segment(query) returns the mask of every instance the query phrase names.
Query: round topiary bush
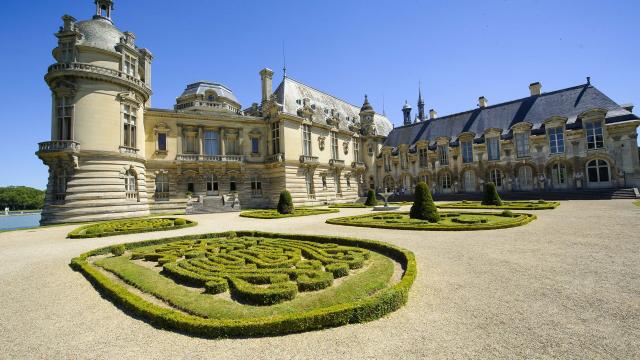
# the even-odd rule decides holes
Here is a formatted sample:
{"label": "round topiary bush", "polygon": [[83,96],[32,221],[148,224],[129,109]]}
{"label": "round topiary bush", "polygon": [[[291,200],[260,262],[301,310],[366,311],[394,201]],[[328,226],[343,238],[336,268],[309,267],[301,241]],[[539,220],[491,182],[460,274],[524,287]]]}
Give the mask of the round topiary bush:
{"label": "round topiary bush", "polygon": [[289,214],[293,213],[294,209],[293,203],[292,200],[291,195],[288,190],[283,190],[280,194],[279,201],[277,207],[277,209],[278,213],[283,214]]}
{"label": "round topiary bush", "polygon": [[373,206],[377,205],[377,200],[376,195],[373,189],[369,189],[367,195],[367,199],[365,203],[366,206]]}
{"label": "round topiary bush", "polygon": [[179,219],[175,219],[174,224],[175,226],[179,226],[186,225],[186,220],[181,218],[177,218]]}
{"label": "round topiary bush", "polygon": [[424,220],[435,223],[439,221],[440,219],[437,208],[434,203],[432,197],[431,192],[428,186],[425,182],[419,182],[416,186],[414,203],[410,210],[410,218]]}
{"label": "round topiary bush", "polygon": [[120,256],[124,254],[126,250],[125,245],[121,244],[120,245],[116,245],[111,247],[111,253],[115,256]]}
{"label": "round topiary bush", "polygon": [[487,182],[485,185],[483,198],[481,203],[484,205],[489,205],[500,206],[502,205],[502,201],[497,191],[495,184],[492,182]]}

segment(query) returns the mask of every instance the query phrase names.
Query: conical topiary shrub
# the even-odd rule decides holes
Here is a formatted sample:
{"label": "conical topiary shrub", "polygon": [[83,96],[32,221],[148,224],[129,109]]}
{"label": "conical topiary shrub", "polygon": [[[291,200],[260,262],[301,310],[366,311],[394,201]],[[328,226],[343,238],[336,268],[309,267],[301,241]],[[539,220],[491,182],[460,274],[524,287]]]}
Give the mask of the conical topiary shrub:
{"label": "conical topiary shrub", "polygon": [[367,199],[365,203],[366,206],[373,206],[377,205],[377,201],[378,203],[374,190],[370,189],[368,190]]}
{"label": "conical topiary shrub", "polygon": [[502,202],[495,185],[493,182],[486,182],[484,189],[484,193],[482,201],[482,205],[488,205],[501,206]]}
{"label": "conical topiary shrub", "polygon": [[279,201],[277,207],[277,211],[281,214],[289,214],[293,213],[294,208],[292,200],[291,195],[288,190],[283,190],[280,194]]}
{"label": "conical topiary shrub", "polygon": [[428,186],[425,182],[420,182],[416,185],[415,192],[415,199],[410,211],[410,218],[417,219],[426,220],[430,222],[438,222],[440,219],[437,208],[434,203],[432,197],[431,192]]}

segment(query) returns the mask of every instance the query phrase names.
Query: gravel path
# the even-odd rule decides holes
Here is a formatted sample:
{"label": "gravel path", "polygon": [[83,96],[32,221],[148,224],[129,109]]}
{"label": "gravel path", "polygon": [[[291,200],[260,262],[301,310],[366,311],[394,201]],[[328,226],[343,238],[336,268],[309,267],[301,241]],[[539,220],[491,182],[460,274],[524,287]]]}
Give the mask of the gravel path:
{"label": "gravel path", "polygon": [[[479,232],[432,232],[379,230],[323,224],[327,217],[365,213],[369,209],[341,209],[341,213],[274,220],[239,218],[237,213],[188,216],[200,222],[197,227],[159,233],[136,234],[100,239],[64,239],[73,226],[0,233],[0,359],[128,359],[223,358],[227,359],[382,358],[407,359],[413,358],[450,359],[488,358],[614,358],[627,359],[640,358],[640,209],[627,200],[563,202],[556,210],[536,212],[539,219],[523,227]],[[410,249],[416,254],[419,272],[405,307],[380,320],[321,331],[267,338],[224,340],[207,340],[156,329],[125,314],[99,295],[82,276],[68,267],[69,260],[84,251],[120,242],[232,229],[248,229],[316,234],[333,234],[383,240]]]}

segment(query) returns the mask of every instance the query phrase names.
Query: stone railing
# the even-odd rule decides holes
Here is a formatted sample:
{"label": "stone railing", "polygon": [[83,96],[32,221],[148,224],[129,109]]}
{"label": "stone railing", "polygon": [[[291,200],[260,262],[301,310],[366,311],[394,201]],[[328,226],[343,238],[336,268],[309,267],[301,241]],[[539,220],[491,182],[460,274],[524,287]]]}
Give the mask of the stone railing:
{"label": "stone railing", "polygon": [[53,141],[39,142],[39,152],[49,152],[70,151],[75,152],[79,151],[80,147],[80,143],[70,140],[55,140]]}
{"label": "stone railing", "polygon": [[352,162],[351,167],[354,169],[358,170],[362,170],[366,168],[366,166],[364,162]]}
{"label": "stone railing", "polygon": [[345,166],[345,162],[344,160],[336,159],[330,159],[329,161],[329,165],[332,167],[343,167]]}
{"label": "stone railing", "polygon": [[320,162],[319,161],[318,157],[314,156],[301,155],[299,159],[300,163],[303,164],[312,165],[316,165]]}
{"label": "stone railing", "polygon": [[124,146],[120,146],[119,149],[120,153],[127,154],[137,154],[139,150],[139,149],[131,147]]}
{"label": "stone railing", "polygon": [[136,86],[147,93],[151,95],[151,90],[144,81],[140,80],[136,76],[128,74],[119,70],[104,67],[85,63],[79,63],[76,62],[72,63],[59,63],[49,66],[47,76],[51,75],[58,72],[72,71],[90,73],[115,78],[123,80]]}
{"label": "stone railing", "polygon": [[175,157],[177,161],[189,161],[194,162],[198,161],[205,162],[244,162],[244,155],[210,155],[188,154],[179,154]]}
{"label": "stone railing", "polygon": [[282,153],[276,153],[278,154],[273,154],[266,157],[265,160],[266,163],[283,162],[284,160],[284,154]]}

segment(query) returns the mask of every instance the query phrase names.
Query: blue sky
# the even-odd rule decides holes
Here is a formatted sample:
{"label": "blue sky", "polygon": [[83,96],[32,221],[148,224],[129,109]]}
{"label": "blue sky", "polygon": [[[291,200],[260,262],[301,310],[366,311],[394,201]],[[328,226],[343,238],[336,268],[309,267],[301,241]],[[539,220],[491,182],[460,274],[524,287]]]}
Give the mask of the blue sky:
{"label": "blue sky", "polygon": [[[529,82],[541,81],[544,92],[584,83],[586,76],[592,76],[592,83],[618,103],[631,102],[640,106],[639,33],[636,20],[640,14],[640,1],[565,1],[559,0],[487,1],[281,1],[117,0],[113,18],[119,29],[135,32],[138,46],[149,48],[154,55],[152,106],[170,108],[187,83],[203,79],[224,83],[233,90],[244,107],[260,99],[259,70],[266,66],[275,70],[274,84],[282,78],[282,46],[284,42],[289,76],[358,105],[366,92],[376,111],[381,111],[384,102],[386,113],[397,126],[402,121],[401,108],[406,98],[416,108],[418,81],[421,81],[427,109],[434,108],[442,115],[474,108],[480,95],[486,96],[491,104],[527,96]],[[6,102],[1,117],[4,130],[0,147],[4,170],[0,177],[0,186],[18,184],[42,188],[46,187],[47,171],[34,154],[38,142],[50,139],[50,93],[42,77],[52,62],[51,51],[57,42],[54,34],[62,23],[60,18],[65,12],[80,20],[90,18],[94,10],[93,0],[31,0],[3,2],[0,20],[4,49],[0,62],[0,97]]]}

